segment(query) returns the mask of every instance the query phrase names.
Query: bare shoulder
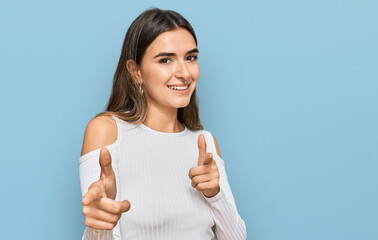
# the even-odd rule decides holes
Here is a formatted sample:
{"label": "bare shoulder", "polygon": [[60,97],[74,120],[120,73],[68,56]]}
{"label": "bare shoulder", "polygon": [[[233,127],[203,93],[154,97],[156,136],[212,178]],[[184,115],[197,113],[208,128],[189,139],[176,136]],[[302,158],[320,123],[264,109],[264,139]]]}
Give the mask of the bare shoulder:
{"label": "bare shoulder", "polygon": [[213,137],[214,143],[218,156],[221,157],[221,156],[217,142],[214,136]]}
{"label": "bare shoulder", "polygon": [[117,140],[117,125],[113,117],[109,116],[102,115],[94,118],[87,124],[85,131],[81,155],[85,154],[96,149],[109,145],[113,143]]}

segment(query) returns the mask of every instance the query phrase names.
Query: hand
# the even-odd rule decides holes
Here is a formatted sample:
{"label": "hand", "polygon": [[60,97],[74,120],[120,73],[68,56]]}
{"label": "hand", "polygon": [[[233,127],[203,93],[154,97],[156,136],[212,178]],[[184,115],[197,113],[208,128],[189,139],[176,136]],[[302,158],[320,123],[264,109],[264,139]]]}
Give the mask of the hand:
{"label": "hand", "polygon": [[198,166],[191,168],[189,172],[189,178],[192,179],[191,185],[199,191],[201,191],[205,197],[210,198],[214,196],[220,192],[219,179],[220,175],[219,174],[218,168],[213,157],[212,153],[206,153],[206,142],[204,137],[201,133],[198,137],[198,147],[199,151]]}
{"label": "hand", "polygon": [[100,151],[99,161],[101,169],[100,179],[89,186],[88,191],[82,198],[83,209],[83,213],[85,217],[85,226],[93,228],[107,230],[112,230],[116,225],[122,213],[128,211],[130,208],[130,202],[126,200],[120,202],[115,200],[117,190],[116,187],[115,175],[111,165],[112,160],[109,152],[106,148],[102,148]]}

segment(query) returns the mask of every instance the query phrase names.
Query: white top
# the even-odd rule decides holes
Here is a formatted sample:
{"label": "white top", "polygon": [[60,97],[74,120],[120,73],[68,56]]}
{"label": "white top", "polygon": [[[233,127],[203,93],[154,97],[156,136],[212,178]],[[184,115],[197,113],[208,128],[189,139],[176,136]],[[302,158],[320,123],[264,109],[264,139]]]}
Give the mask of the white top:
{"label": "white top", "polygon": [[[122,239],[133,240],[155,239],[168,240],[194,240],[209,240],[215,238],[221,240],[233,240],[246,239],[246,227],[237,210],[235,203],[227,178],[224,162],[217,154],[211,133],[205,130],[193,131],[187,128],[183,132],[169,133],[156,131],[143,124],[136,126],[114,116],[112,117],[116,120],[118,131],[117,141],[105,147],[109,150],[112,158],[112,166],[116,176],[117,192],[116,201],[128,200],[131,205],[130,211],[123,213],[114,230],[98,230],[87,227],[82,239],[118,240]],[[189,176],[189,169],[198,165],[198,152],[197,141],[199,134],[204,134],[207,146],[207,152],[211,152],[219,170],[220,178],[220,192],[212,198],[208,198],[191,186],[191,180]],[[82,196],[86,193],[91,183],[98,180],[101,172],[99,162],[100,148],[87,153],[79,158],[79,165]]]}

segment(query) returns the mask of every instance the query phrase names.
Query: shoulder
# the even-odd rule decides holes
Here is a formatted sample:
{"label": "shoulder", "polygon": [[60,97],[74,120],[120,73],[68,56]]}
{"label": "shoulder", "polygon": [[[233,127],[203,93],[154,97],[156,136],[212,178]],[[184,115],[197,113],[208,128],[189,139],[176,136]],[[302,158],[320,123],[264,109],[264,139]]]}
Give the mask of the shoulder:
{"label": "shoulder", "polygon": [[112,116],[104,115],[100,115],[90,120],[86,127],[84,137],[81,155],[83,155],[89,152],[94,150],[111,144],[117,140],[117,125],[115,120]]}
{"label": "shoulder", "polygon": [[221,159],[221,156],[217,142],[214,136],[213,135],[214,144],[218,155]]}

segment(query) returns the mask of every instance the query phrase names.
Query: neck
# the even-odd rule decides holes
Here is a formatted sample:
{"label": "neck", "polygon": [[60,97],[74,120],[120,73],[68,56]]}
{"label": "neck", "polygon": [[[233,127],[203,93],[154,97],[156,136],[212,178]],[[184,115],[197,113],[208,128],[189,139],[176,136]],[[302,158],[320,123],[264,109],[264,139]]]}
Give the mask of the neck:
{"label": "neck", "polygon": [[183,131],[186,128],[178,121],[177,117],[178,109],[176,108],[165,108],[154,104],[150,104],[149,103],[147,116],[143,124],[157,131],[170,133],[179,132]]}

